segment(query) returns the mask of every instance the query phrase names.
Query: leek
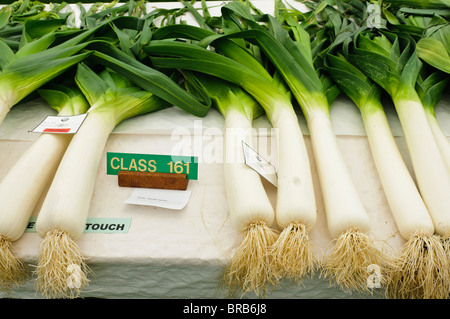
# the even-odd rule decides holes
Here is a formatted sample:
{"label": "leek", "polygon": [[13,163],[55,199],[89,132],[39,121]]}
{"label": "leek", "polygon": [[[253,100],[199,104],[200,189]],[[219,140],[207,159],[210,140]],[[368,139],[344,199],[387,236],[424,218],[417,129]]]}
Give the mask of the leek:
{"label": "leek", "polygon": [[[15,285],[23,283],[27,276],[25,264],[12,252],[12,243],[20,238],[24,232],[35,207],[51,180],[62,157],[71,139],[71,135],[42,133],[10,169],[5,177],[1,180],[0,187],[0,232],[1,251],[0,256],[0,288],[10,289]],[[57,111],[58,116],[67,116],[85,113],[88,107],[87,101],[78,89],[67,86],[58,85],[40,90],[40,94],[50,106]]]}
{"label": "leek", "polygon": [[[212,105],[216,107],[225,119],[225,142],[224,169],[225,187],[228,200],[228,205],[232,223],[239,229],[246,226],[241,224],[243,219],[261,219],[269,225],[273,224],[274,216],[274,210],[265,190],[258,173],[246,165],[242,146],[244,142],[251,148],[253,143],[253,136],[252,123],[254,119],[265,113],[262,107],[247,93],[237,86],[207,75],[184,71],[188,90],[201,90],[211,99]],[[276,232],[266,229],[266,235],[262,237],[268,242],[251,241],[250,233],[244,240],[244,242],[238,249],[234,256],[242,255],[241,261],[234,270],[235,274],[226,271],[225,274],[243,278],[243,291],[246,292],[251,289],[258,295],[265,295],[266,287],[261,284],[273,281],[270,271],[270,256],[267,252],[267,246],[274,242],[276,238]],[[245,241],[250,241],[249,245],[253,246],[253,253],[259,257],[263,262],[249,258],[248,252],[245,248]],[[238,287],[228,286],[229,292],[232,296]],[[234,281],[226,278],[224,282]]]}
{"label": "leek", "polygon": [[[158,97],[131,84],[116,73],[106,69],[98,75],[82,62],[78,66],[75,78],[77,84],[87,99],[90,105],[85,121],[71,141],[60,163],[41,208],[36,223],[36,228],[38,233],[43,239],[40,246],[39,259],[36,271],[37,277],[36,281],[38,290],[46,297],[76,297],[89,282],[88,277],[89,269],[75,241],[82,235],[89,209],[99,163],[103,154],[105,144],[111,132],[117,124],[126,119],[138,115],[156,111],[168,106],[167,102]],[[78,285],[69,285],[69,268],[75,265],[79,269]]]}

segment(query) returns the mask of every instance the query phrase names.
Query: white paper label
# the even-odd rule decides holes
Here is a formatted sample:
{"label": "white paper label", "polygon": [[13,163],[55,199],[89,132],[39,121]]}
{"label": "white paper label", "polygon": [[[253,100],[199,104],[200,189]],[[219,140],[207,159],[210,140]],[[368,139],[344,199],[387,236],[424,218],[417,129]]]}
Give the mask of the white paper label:
{"label": "white paper label", "polygon": [[191,192],[186,190],[172,190],[160,189],[140,188],[136,188],[132,193],[128,199],[123,202],[129,204],[152,206],[176,210],[184,209],[190,198]]}
{"label": "white paper label", "polygon": [[82,124],[87,115],[87,113],[78,115],[70,116],[47,116],[36,128],[32,130],[32,132],[39,133],[69,134],[75,134],[79,128]]}
{"label": "white paper label", "polygon": [[275,167],[268,162],[263,158],[243,141],[242,142],[243,147],[245,162],[246,164],[257,172],[263,177],[276,187],[277,187],[277,176]]}

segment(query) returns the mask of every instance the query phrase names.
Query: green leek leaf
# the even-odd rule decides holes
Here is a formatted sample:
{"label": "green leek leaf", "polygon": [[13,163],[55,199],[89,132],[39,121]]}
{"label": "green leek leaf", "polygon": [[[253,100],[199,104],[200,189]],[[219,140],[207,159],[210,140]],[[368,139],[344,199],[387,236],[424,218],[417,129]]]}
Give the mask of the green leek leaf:
{"label": "green leek leaf", "polygon": [[209,110],[209,106],[205,106],[194,97],[185,91],[166,75],[136,60],[132,57],[116,48],[110,45],[102,45],[97,48],[98,50],[93,53],[92,58],[93,60],[114,70],[142,88],[166,100],[175,106],[179,107],[189,113],[199,116],[205,116]]}

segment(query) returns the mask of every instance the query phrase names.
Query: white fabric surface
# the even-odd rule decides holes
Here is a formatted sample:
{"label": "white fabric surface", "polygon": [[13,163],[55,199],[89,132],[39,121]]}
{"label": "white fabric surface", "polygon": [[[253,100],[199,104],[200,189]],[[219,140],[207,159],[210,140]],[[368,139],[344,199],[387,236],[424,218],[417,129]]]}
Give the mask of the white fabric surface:
{"label": "white fabric surface", "polygon": [[[117,184],[117,176],[106,175],[106,160],[103,160],[99,169],[89,217],[131,218],[131,225],[128,234],[100,234],[86,233],[77,241],[82,252],[87,257],[95,275],[83,295],[108,298],[156,298],[160,297],[187,298],[195,297],[202,298],[214,297],[222,268],[232,255],[240,239],[240,235],[233,228],[229,219],[223,180],[222,163],[200,163],[198,180],[189,181],[188,190],[193,191],[187,207],[179,211],[143,206],[127,205],[122,203],[132,192],[132,188],[120,188]],[[389,249],[398,248],[403,242],[398,232],[384,197],[365,136],[339,136],[339,142],[371,219],[373,227],[371,235],[379,245]],[[169,154],[175,142],[170,135],[154,134],[112,134],[109,139],[104,152],[136,152],[152,154]],[[318,277],[306,281],[304,287],[297,287],[286,284],[267,296],[274,298],[338,298],[371,297],[349,295],[336,288],[329,288],[328,283]],[[319,256],[326,250],[331,240],[328,232],[315,169],[312,161],[318,208],[318,222],[311,236]],[[0,178],[6,173],[7,169],[31,142],[27,141],[2,141],[0,143]],[[36,264],[40,237],[35,233],[25,233],[14,245],[15,250],[27,263]],[[34,298],[33,281],[30,277],[30,282],[25,286],[14,291],[13,297]],[[266,188],[271,199],[275,201],[275,188],[266,183]],[[305,136],[309,151],[311,155],[309,137]],[[213,142],[207,138],[204,147]],[[262,136],[263,143],[269,141]],[[39,204],[34,214],[38,212]]]}

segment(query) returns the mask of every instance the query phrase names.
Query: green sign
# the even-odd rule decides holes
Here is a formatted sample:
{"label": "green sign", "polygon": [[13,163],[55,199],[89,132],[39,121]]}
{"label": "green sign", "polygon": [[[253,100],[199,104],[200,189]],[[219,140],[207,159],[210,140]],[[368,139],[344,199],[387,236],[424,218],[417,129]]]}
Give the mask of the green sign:
{"label": "green sign", "polygon": [[[131,222],[131,218],[94,218],[88,217],[86,223],[84,233],[98,233],[109,234],[128,233]],[[25,232],[36,232],[36,217],[31,217],[27,226]]]}
{"label": "green sign", "polygon": [[149,154],[125,153],[107,152],[107,175],[117,175],[119,171],[130,171],[153,172],[166,173],[183,174],[187,174],[187,179],[194,180],[198,179],[198,164],[197,157]]}

